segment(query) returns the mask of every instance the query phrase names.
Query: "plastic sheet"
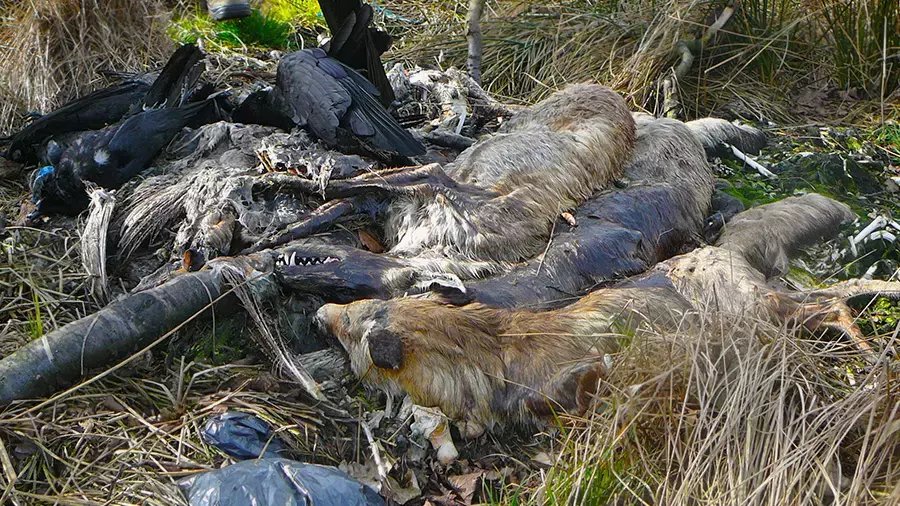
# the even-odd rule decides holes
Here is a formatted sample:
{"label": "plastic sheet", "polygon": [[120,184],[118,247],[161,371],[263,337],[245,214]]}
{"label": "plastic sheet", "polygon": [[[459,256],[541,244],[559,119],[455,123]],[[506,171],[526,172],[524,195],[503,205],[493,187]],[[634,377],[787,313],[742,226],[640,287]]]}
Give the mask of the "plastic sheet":
{"label": "plastic sheet", "polygon": [[290,506],[384,506],[385,502],[375,491],[355,480],[337,468],[304,463],[279,458],[271,459],[248,460],[217,470],[197,475],[181,482],[180,485],[191,506],[265,506],[269,505]]}
{"label": "plastic sheet", "polygon": [[254,415],[235,411],[230,411],[211,417],[201,431],[202,438],[209,444],[218,448],[235,459],[242,460],[260,458],[274,458],[283,457],[286,450],[284,442],[275,436],[269,424]]}

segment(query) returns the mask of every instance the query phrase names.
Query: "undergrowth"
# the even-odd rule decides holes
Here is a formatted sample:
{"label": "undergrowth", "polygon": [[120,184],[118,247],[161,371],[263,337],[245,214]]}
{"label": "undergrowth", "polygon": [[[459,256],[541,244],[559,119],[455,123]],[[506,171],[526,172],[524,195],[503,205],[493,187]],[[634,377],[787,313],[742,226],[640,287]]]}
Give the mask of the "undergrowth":
{"label": "undergrowth", "polygon": [[[570,419],[559,434],[554,467],[536,477],[536,484],[503,490],[509,500],[492,498],[492,504],[691,504],[697,502],[720,505],[773,504],[895,504],[900,495],[900,468],[893,462],[899,449],[894,428],[900,407],[894,400],[898,392],[895,365],[870,368],[861,355],[846,344],[813,337],[800,341],[790,332],[739,318],[733,323],[711,323],[704,332],[702,342],[685,335],[654,335],[615,355],[595,410],[584,419]],[[887,349],[896,344],[896,332],[883,335],[879,344]],[[881,364],[892,364],[888,355],[880,354]]]}
{"label": "undergrowth", "polygon": [[[891,0],[743,0],[729,21],[696,57],[688,75],[679,83],[680,113],[687,119],[713,114],[792,123],[809,120],[811,116],[896,117],[900,66],[895,56],[900,48],[900,22],[897,4]],[[484,36],[483,76],[486,89],[496,95],[531,103],[567,83],[591,80],[609,84],[624,91],[635,104],[660,114],[663,100],[661,79],[669,76],[679,60],[677,42],[700,39],[730,1],[642,0],[631,2],[584,1],[546,2],[490,1],[482,25]],[[425,65],[465,67],[465,2],[446,0],[425,3],[408,0],[386,1],[387,13],[381,18],[393,33],[403,35],[393,56]],[[812,112],[795,99],[808,89],[821,93],[822,109],[815,103]]]}

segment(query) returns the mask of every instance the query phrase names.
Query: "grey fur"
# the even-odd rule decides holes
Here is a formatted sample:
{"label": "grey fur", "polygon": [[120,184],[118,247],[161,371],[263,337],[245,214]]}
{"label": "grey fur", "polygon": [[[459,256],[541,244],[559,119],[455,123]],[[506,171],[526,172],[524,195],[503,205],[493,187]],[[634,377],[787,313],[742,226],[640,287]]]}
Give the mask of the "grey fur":
{"label": "grey fur", "polygon": [[789,257],[820,240],[834,237],[843,223],[854,220],[856,216],[846,205],[818,194],[808,194],[802,196],[790,197],[780,201],[750,209],[736,215],[726,226],[716,245],[722,248],[739,253],[755,268],[768,277],[778,276],[787,272]]}
{"label": "grey fur", "polygon": [[386,235],[391,239],[393,255],[415,256],[429,250],[445,257],[502,262],[514,262],[533,257],[545,246],[553,221],[560,212],[572,209],[620,176],[633,146],[634,124],[622,98],[608,88],[588,84],[570,86],[509,120],[499,133],[480,142],[465,151],[442,171],[451,179],[446,189],[430,185],[393,202],[386,223]]}
{"label": "grey fur", "polygon": [[[281,251],[301,257],[338,257],[340,264],[278,267],[284,282],[295,289],[320,294],[332,301],[347,302],[363,297],[386,298],[403,295],[413,284],[426,284],[430,276],[449,272],[467,280],[464,296],[496,307],[541,307],[578,296],[601,283],[642,272],[656,263],[679,253],[689,244],[696,242],[710,204],[713,178],[702,147],[692,131],[676,120],[654,118],[645,114],[634,114],[637,129],[635,147],[623,175],[629,184],[626,189],[602,192],[579,206],[573,213],[577,224],[574,228],[559,218],[553,238],[545,253],[515,267],[504,275],[495,276],[502,266],[493,261],[425,255],[409,258],[392,255],[376,255],[358,249],[305,241],[296,243]],[[518,232],[508,226],[511,236]]]}
{"label": "grey fur", "polygon": [[726,156],[731,155],[731,151],[723,148],[722,143],[726,142],[745,153],[757,154],[767,143],[765,134],[759,130],[749,126],[733,124],[725,120],[717,118],[703,118],[687,122],[687,126],[695,135],[710,156]]}

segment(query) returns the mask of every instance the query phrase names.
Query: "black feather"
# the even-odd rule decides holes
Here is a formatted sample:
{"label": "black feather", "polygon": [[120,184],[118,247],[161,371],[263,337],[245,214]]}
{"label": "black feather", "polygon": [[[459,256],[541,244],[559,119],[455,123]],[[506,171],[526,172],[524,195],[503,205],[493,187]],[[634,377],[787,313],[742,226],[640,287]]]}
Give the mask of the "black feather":
{"label": "black feather", "polygon": [[380,91],[377,95],[384,106],[389,106],[395,101],[395,96],[385,73],[380,57],[390,46],[393,40],[389,34],[371,27],[373,12],[370,5],[359,0],[319,0],[321,9],[332,36],[328,54],[365,76]]}
{"label": "black feather", "polygon": [[99,130],[87,132],[61,154],[59,163],[51,173],[36,180],[32,186],[33,199],[38,205],[38,212],[42,214],[77,214],[87,207],[88,201],[83,181],[88,181],[109,189],[116,189],[145,169],[162,149],[186,126],[201,120],[209,121],[217,118],[219,96],[196,103],[174,108],[150,109],[139,113],[121,122]]}
{"label": "black feather", "polygon": [[178,107],[183,103],[196,84],[205,67],[202,62],[204,55],[202,51],[193,44],[185,44],[178,48],[169,59],[143,100],[143,108],[168,107]]}
{"label": "black feather", "polygon": [[375,150],[394,153],[404,156],[413,156],[425,153],[423,146],[390,115],[374,96],[378,91],[373,84],[344,64],[329,56],[320,49],[310,49],[292,53],[284,57],[278,66],[277,82],[291,108],[297,121],[306,122],[312,133],[333,147],[349,133]]}

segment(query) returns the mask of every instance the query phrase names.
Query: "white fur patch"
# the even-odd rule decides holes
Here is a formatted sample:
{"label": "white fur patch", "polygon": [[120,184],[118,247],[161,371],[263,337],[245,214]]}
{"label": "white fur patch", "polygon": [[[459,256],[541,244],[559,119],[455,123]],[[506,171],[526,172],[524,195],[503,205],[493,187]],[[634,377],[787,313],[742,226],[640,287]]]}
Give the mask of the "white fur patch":
{"label": "white fur patch", "polygon": [[108,151],[102,149],[95,151],[94,157],[94,161],[99,165],[104,165],[109,162],[110,155]]}

